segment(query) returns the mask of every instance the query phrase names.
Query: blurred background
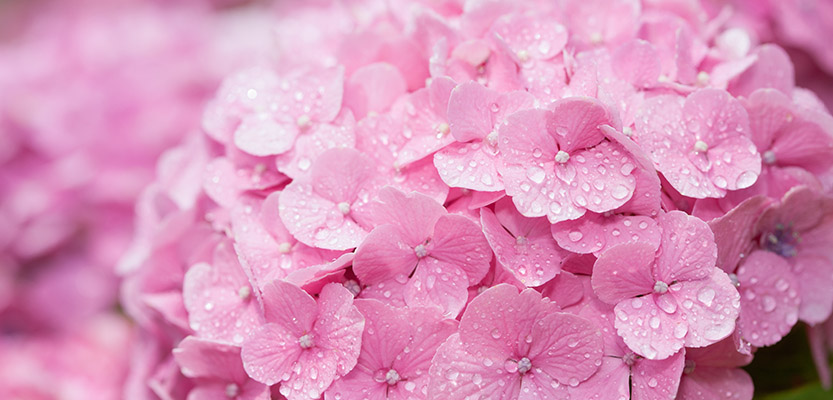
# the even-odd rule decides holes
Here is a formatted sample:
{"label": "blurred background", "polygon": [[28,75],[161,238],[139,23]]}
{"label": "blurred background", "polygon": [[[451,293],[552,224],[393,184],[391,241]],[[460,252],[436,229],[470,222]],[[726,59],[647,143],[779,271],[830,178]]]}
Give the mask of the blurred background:
{"label": "blurred background", "polygon": [[[0,0],[0,250],[0,399],[120,399],[133,382],[126,381],[129,364],[141,361],[129,352],[134,340],[130,322],[119,306],[119,275],[129,271],[117,268],[134,232],[134,204],[142,189],[153,180],[160,155],[199,128],[203,106],[226,75],[243,66],[275,61],[280,4],[265,1],[221,0]],[[833,0],[703,0],[713,11],[729,5],[737,12],[730,23],[753,31],[760,42],[775,42],[787,48],[795,64],[797,84],[818,93],[830,110],[833,102]],[[800,326],[776,346],[759,350],[748,370],[756,383],[756,398],[771,400],[830,399],[833,395],[823,391],[809,350],[806,327]],[[791,12],[789,6],[806,7],[809,3],[825,12],[806,14]]]}

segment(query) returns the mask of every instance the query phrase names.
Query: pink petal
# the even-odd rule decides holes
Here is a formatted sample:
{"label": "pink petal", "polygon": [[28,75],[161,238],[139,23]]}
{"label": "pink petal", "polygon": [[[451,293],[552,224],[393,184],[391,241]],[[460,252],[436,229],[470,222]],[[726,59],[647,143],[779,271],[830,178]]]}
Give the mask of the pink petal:
{"label": "pink petal", "polygon": [[466,289],[468,285],[466,273],[456,265],[447,263],[433,258],[424,258],[405,287],[405,300],[409,307],[436,307],[442,310],[443,314],[452,318],[456,317],[464,307],[468,297]]}
{"label": "pink petal", "polygon": [[357,119],[361,119],[369,112],[382,112],[388,109],[395,100],[406,93],[406,82],[398,69],[388,63],[374,63],[362,67],[355,71],[345,85],[344,100],[344,105],[352,110]]}
{"label": "pink petal", "polygon": [[689,374],[685,374],[681,381],[677,398],[681,400],[712,400],[716,399],[737,400],[751,400],[753,396],[753,383],[751,378],[743,369],[733,368],[716,368],[702,367],[698,369],[695,365],[695,370]]}
{"label": "pink petal", "polygon": [[471,80],[454,88],[448,101],[448,121],[453,137],[460,142],[467,142],[473,140],[482,140],[494,129],[495,121],[495,114],[499,109],[498,100],[500,96],[499,92],[489,89]]}
{"label": "pink petal", "polygon": [[[535,16],[528,14],[507,14],[496,20],[491,29],[504,40],[512,51],[520,58],[528,57],[543,60],[552,58],[562,51],[567,42],[567,30],[560,24],[549,17]],[[529,31],[537,33],[530,36]]]}
{"label": "pink petal", "polygon": [[[354,303],[365,318],[365,329],[362,335],[362,349],[357,363],[374,372],[381,368],[390,368],[403,350],[409,344],[410,326],[407,319],[402,317],[402,312],[379,301],[367,299],[368,300],[358,300]],[[358,368],[345,377],[354,376],[363,372]]]}
{"label": "pink petal", "polygon": [[[668,358],[678,352],[684,346],[684,338],[687,333],[687,323],[679,313],[668,313],[659,303],[675,300],[662,297],[670,295],[664,295],[650,295],[621,301],[615,307],[615,324],[617,331],[629,348],[639,355],[651,360],[660,360]],[[679,308],[675,306],[669,309]]]}
{"label": "pink petal", "polygon": [[492,251],[480,227],[475,223],[465,217],[457,215],[447,215],[437,219],[432,240],[427,247],[429,256],[446,263],[457,266],[466,274],[469,284],[477,283],[485,276],[489,269],[490,262],[492,258]]}
{"label": "pink petal", "polygon": [[713,232],[718,249],[717,266],[725,272],[730,273],[734,271],[743,254],[747,254],[751,246],[755,225],[764,209],[769,203],[768,199],[762,196],[756,196],[745,201],[725,214],[708,222],[709,226]]}
{"label": "pink petal", "polygon": [[604,106],[595,99],[582,97],[574,97],[557,101],[552,107],[552,113],[548,114],[546,127],[549,134],[554,136],[559,145],[559,149],[571,154],[580,149],[588,148],[600,143],[604,137],[599,126],[611,124],[610,116]]}
{"label": "pink petal", "polygon": [[741,297],[741,309],[738,324],[742,337],[755,347],[769,346],[776,343],[791,330],[797,321],[799,308],[798,284],[790,270],[790,266],[784,259],[773,253],[759,250],[752,253],[745,259],[737,271],[737,278],[740,284],[739,289]]}
{"label": "pink petal", "polygon": [[340,379],[334,381],[332,385],[324,392],[324,400],[338,400],[350,398],[350,396],[360,396],[361,399],[374,400],[385,400],[389,399],[389,385],[385,382],[379,382],[374,379],[372,373],[368,371],[363,371],[358,365],[351,373]]}
{"label": "pink petal", "polygon": [[281,154],[291,149],[299,132],[299,127],[294,122],[283,122],[274,120],[268,115],[251,115],[244,119],[234,132],[234,144],[240,149],[251,155],[258,156],[265,156]]}
{"label": "pink petal", "polygon": [[296,286],[292,284],[276,280],[266,285],[262,292],[264,315],[267,322],[276,324],[286,331],[294,335],[296,339],[311,331],[319,312],[319,307],[311,296]]}
{"label": "pink petal", "polygon": [[653,45],[649,42],[641,40],[635,40],[622,45],[614,51],[612,55],[612,62],[616,67],[613,72],[620,78],[637,87],[647,88],[655,85],[659,78],[661,71],[661,67],[658,54]]}
{"label": "pink petal", "polygon": [[650,217],[614,215],[607,217],[600,214],[589,213],[576,220],[562,222],[552,225],[552,234],[560,246],[565,249],[576,253],[585,254],[590,253],[599,254],[612,247],[619,244],[633,242],[644,242],[659,248],[661,232],[656,221]]}
{"label": "pink petal", "polygon": [[245,382],[248,378],[244,370],[240,355],[240,347],[204,340],[189,336],[182,340],[173,351],[174,358],[183,370],[183,375],[193,378],[217,378],[240,383]]}
{"label": "pink petal", "polygon": [[236,260],[233,263],[215,260],[215,265],[199,264],[192,267],[186,274],[183,286],[184,303],[189,315],[190,326],[199,336],[224,342],[240,344],[261,322],[259,307],[250,284]]}
{"label": "pink petal", "polygon": [[[500,223],[494,213],[487,208],[482,208],[480,213],[481,221],[485,235],[499,262],[508,269],[523,283],[528,286],[539,286],[555,277],[560,270],[561,257],[560,250],[553,240],[546,236],[540,238],[524,236],[512,236]],[[546,229],[548,223],[544,220],[538,220],[540,227]]]}
{"label": "pink petal", "polygon": [[687,316],[688,333],[685,337],[685,347],[703,347],[717,342],[731,335],[735,328],[735,322],[740,310],[740,296],[726,273],[719,269],[714,268],[710,276],[706,279],[694,281],[685,281],[679,282],[680,288],[673,295],[682,307],[677,308]]}
{"label": "pink petal", "polygon": [[584,286],[583,279],[567,271],[562,271],[553,279],[549,281],[540,288],[543,296],[548,298],[563,309],[574,305],[581,301],[584,295]]}
{"label": "pink petal", "polygon": [[[650,156],[655,166],[675,189],[684,195],[697,198],[720,197],[726,192],[718,189],[708,176],[695,167],[686,155],[693,147],[692,136],[684,134],[685,130],[682,124],[684,100],[678,96],[660,95],[646,100],[640,113],[636,118],[635,131],[636,140]],[[665,133],[666,125],[670,131],[678,134]]]}
{"label": "pink petal", "polygon": [[262,326],[242,344],[241,355],[246,372],[253,379],[267,385],[272,385],[284,380],[284,377],[290,373],[293,365],[298,362],[303,350],[299,345],[297,336],[275,323],[269,323]]}
{"label": "pink petal", "polygon": [[593,266],[593,273],[591,278],[593,289],[599,299],[609,304],[616,304],[626,299],[652,292],[655,282],[651,272],[655,259],[656,251],[652,245],[644,243],[629,243],[613,247],[601,254]]}
{"label": "pink petal", "polygon": [[833,311],[833,291],[828,289],[833,286],[833,275],[830,259],[816,255],[804,255],[800,254],[790,261],[793,266],[792,270],[798,285],[798,290],[801,301],[799,312],[799,317],[802,321],[812,324],[820,323],[827,319]]}
{"label": "pink petal", "polygon": [[382,225],[375,228],[359,246],[356,250],[356,256],[353,263],[353,269],[357,277],[366,284],[374,284],[401,276],[408,277],[419,261],[413,247],[405,242],[405,239],[400,236],[400,230],[392,225]]}
{"label": "pink petal", "polygon": [[504,190],[502,179],[498,171],[502,161],[497,155],[497,150],[483,142],[473,143],[455,143],[434,154],[433,164],[437,169],[442,180],[450,187],[460,187],[473,190],[493,192]]}
{"label": "pink petal", "polygon": [[601,359],[603,347],[601,332],[592,322],[580,317],[564,313],[553,313],[542,318],[533,325],[531,333],[533,341],[528,354],[533,366],[542,370],[551,378],[563,384],[574,385],[588,378],[598,370],[598,363]]}
{"label": "pink petal", "polygon": [[463,399],[472,396],[489,400],[514,399],[519,395],[520,387],[517,383],[517,375],[505,372],[500,364],[504,361],[496,358],[484,365],[484,359],[468,352],[462,343],[459,332],[449,337],[443,345],[439,347],[429,370],[431,391],[428,398],[433,400],[450,399]]}
{"label": "pink petal", "polygon": [[566,399],[570,398],[566,385],[561,384],[555,379],[551,377],[544,371],[538,368],[533,368],[532,372],[524,375],[521,379],[520,393],[517,400],[535,400],[544,398],[549,399]]}
{"label": "pink petal", "polygon": [[333,368],[340,377],[346,374],[355,366],[360,352],[361,344],[361,337],[364,327],[364,318],[357,308],[353,305],[353,294],[341,285],[336,283],[332,283],[325,286],[319,295],[319,315],[314,327],[313,332],[316,339],[316,345],[332,353],[337,365],[328,364],[327,368]]}
{"label": "pink petal", "polygon": [[[360,211],[370,201],[376,178],[372,164],[354,149],[332,149],[323,154],[313,167],[309,179],[295,180],[285,188],[280,197],[280,216],[289,231],[300,241],[308,245],[333,250],[345,250],[357,246],[368,232]],[[343,205],[347,206],[348,213],[344,214]]]}
{"label": "pink petal", "polygon": [[302,131],[296,139],[293,148],[275,157],[275,162],[278,170],[291,178],[296,179],[308,173],[311,166],[326,150],[337,148],[351,148],[355,146],[356,139],[355,128],[356,124],[355,119],[348,109],[330,123],[317,124]]}
{"label": "pink petal", "polygon": [[[554,160],[559,148],[555,138],[548,132],[547,121],[549,112],[542,110],[524,110],[509,116],[506,123],[499,128],[499,147],[506,163],[498,169],[504,179],[506,193],[512,198],[520,213],[528,217],[547,216],[551,222],[577,218],[583,214],[584,210],[574,205],[566,192],[558,192],[554,168]],[[547,194],[552,194],[554,198],[550,199]]]}
{"label": "pink petal", "polygon": [[633,399],[670,399],[676,396],[685,364],[685,349],[664,360],[640,360],[635,363],[631,374],[633,395]]}
{"label": "pink petal", "polygon": [[405,243],[413,248],[424,243],[426,239],[430,237],[438,220],[448,213],[439,202],[425,195],[416,192],[406,193],[393,188],[383,188],[378,195],[379,200],[373,211],[374,224],[391,224],[398,229],[399,235]]}
{"label": "pink petal", "polygon": [[779,46],[771,44],[766,44],[757,48],[753,53],[756,57],[756,62],[730,83],[728,90],[734,95],[747,97],[757,89],[764,88],[771,88],[776,89],[786,94],[791,94],[795,86],[795,74],[793,65],[788,54]]}
{"label": "pink petal", "polygon": [[624,150],[620,145],[610,142],[603,142],[593,148],[572,154],[567,163],[556,166],[556,174],[564,186],[569,188],[571,199],[576,206],[600,213],[615,209],[625,204],[632,196],[636,186],[635,179],[631,174],[633,170],[634,161]]}
{"label": "pink petal", "polygon": [[575,387],[568,388],[571,398],[582,399],[605,398],[626,399],[630,398],[630,372],[628,366],[621,359],[612,357],[604,356],[599,370],[592,376]]}
{"label": "pink petal", "polygon": [[690,216],[681,211],[672,211],[661,215],[658,219],[662,232],[662,240],[661,251],[658,256],[654,273],[657,279],[667,283],[680,280],[688,280],[703,279],[709,275],[717,260],[717,246],[714,240],[714,236],[708,225],[698,218]]}
{"label": "pink petal", "polygon": [[437,349],[443,344],[450,335],[457,332],[458,322],[452,319],[444,318],[440,312],[433,308],[409,308],[405,317],[411,324],[411,332],[415,334],[411,336],[410,346],[424,349],[424,351],[413,351],[401,353],[393,363],[393,366],[407,376],[414,377],[427,373]]}

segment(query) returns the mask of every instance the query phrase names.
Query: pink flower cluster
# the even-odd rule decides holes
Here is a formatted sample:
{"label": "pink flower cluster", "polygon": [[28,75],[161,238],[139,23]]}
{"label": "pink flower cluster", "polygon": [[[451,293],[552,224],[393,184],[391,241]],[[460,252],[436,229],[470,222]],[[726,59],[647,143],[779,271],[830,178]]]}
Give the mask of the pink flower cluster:
{"label": "pink flower cluster", "polygon": [[242,26],[237,16],[245,10],[223,13],[202,6],[160,5],[130,0],[99,0],[45,1],[0,3],[0,170],[0,349],[0,399],[121,399],[134,327],[117,308],[120,281],[115,267],[133,236],[134,201],[153,178],[157,158],[198,126],[202,109],[223,78],[239,62],[250,63],[261,40],[232,45],[234,34],[267,34],[254,14]]}
{"label": "pink flower cluster", "polygon": [[136,237],[124,260],[123,306],[140,328],[127,394],[134,399],[346,399],[752,399],[752,380],[740,367],[751,361],[755,348],[776,344],[799,320],[815,326],[827,320],[833,310],[833,196],[833,119],[813,92],[795,86],[792,61],[778,45],[756,45],[747,31],[727,26],[728,17],[696,1],[585,0],[539,1],[360,1],[281,3],[276,38],[281,61],[242,70],[227,78],[203,114],[203,132],[161,158],[158,178],[139,198]]}

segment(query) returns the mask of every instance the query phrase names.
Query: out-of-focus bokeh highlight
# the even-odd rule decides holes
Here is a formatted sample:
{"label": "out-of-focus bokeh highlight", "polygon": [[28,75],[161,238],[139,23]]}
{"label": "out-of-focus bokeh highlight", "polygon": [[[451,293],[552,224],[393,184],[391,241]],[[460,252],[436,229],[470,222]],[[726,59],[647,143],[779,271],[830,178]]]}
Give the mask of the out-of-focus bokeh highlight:
{"label": "out-of-focus bokeh highlight", "polygon": [[[241,67],[272,61],[277,49],[276,22],[281,8],[264,1],[228,0],[0,0],[0,289],[0,399],[59,399],[64,400],[155,399],[156,387],[167,385],[164,368],[128,377],[128,370],[142,371],[142,365],[159,363],[159,357],[134,334],[133,324],[119,306],[120,277],[131,272],[129,263],[121,263],[134,235],[134,206],[143,188],[154,180],[160,155],[199,129],[203,109],[223,78]],[[748,29],[755,33],[754,42],[776,42],[788,49],[796,68],[797,84],[813,91],[833,109],[833,0],[703,0],[717,17],[729,6],[726,24]],[[157,391],[176,394],[175,387]],[[163,296],[145,301],[167,301]]]}
{"label": "out-of-focus bokeh highlight", "polygon": [[75,0],[1,0],[0,9],[0,235],[0,399],[122,399],[134,338],[132,324],[118,306],[120,274],[116,267],[134,232],[134,204],[142,188],[154,179],[159,154],[199,128],[204,102],[213,94],[222,78],[237,68],[268,60],[272,39],[271,13],[260,3],[230,0],[203,1]]}

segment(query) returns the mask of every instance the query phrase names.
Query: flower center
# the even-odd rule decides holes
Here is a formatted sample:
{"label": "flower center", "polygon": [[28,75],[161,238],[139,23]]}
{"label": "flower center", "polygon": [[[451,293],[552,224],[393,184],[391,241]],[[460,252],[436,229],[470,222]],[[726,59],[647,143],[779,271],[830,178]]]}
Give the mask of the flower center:
{"label": "flower center", "polygon": [[243,286],[238,289],[238,296],[243,300],[244,300],[248,299],[252,292],[251,293],[251,288],[248,286]]}
{"label": "flower center", "polygon": [[397,371],[393,369],[389,369],[391,370],[388,370],[385,376],[385,380],[388,384],[389,385],[394,385],[401,380],[401,378]]}
{"label": "flower center", "polygon": [[292,245],[288,242],[284,242],[280,244],[279,243],[278,249],[280,253],[285,254],[289,253],[291,250]]}
{"label": "flower center", "polygon": [[629,352],[624,355],[622,359],[625,364],[629,366],[632,366],[635,362],[638,356],[634,353],[629,351]]}
{"label": "flower center", "polygon": [[311,334],[305,334],[299,338],[299,344],[301,348],[306,349],[310,348],[314,346],[314,342]]}
{"label": "flower center", "polygon": [[227,385],[225,389],[225,393],[226,397],[230,398],[234,398],[238,396],[239,394],[239,386],[235,383],[231,383]]}
{"label": "flower center", "polygon": [[417,257],[419,258],[423,258],[427,256],[428,255],[428,251],[425,246],[424,244],[420,244],[416,246],[414,250]]}
{"label": "flower center", "polygon": [[435,129],[437,133],[437,138],[441,138],[448,134],[450,131],[450,127],[448,123],[443,122],[435,126]]}
{"label": "flower center", "polygon": [[776,156],[773,150],[768,150],[764,152],[763,157],[763,162],[766,164],[774,164],[776,161]]}
{"label": "flower center", "polygon": [[783,257],[789,258],[795,256],[797,252],[796,247],[800,241],[800,237],[798,233],[788,228],[782,224],[778,224],[772,232],[762,235],[761,240],[761,246],[768,250],[777,254]]}
{"label": "flower center", "polygon": [[531,362],[527,357],[524,357],[517,362],[518,366],[518,371],[520,374],[524,374],[528,372],[532,367],[532,363]]}
{"label": "flower center", "polygon": [[304,114],[304,115],[299,116],[296,121],[297,126],[300,128],[304,128],[310,125],[311,119],[308,115]]}
{"label": "flower center", "polygon": [[340,212],[345,215],[349,214],[351,211],[351,207],[349,203],[345,202],[339,202],[337,206]]}
{"label": "flower center", "polygon": [[567,162],[570,158],[570,154],[562,150],[559,150],[557,154],[555,156],[555,161],[558,163],[563,164]]}
{"label": "flower center", "polygon": [[519,245],[525,245],[528,243],[528,239],[524,236],[520,236],[516,237],[516,244]]}
{"label": "flower center", "polygon": [[663,294],[667,292],[668,290],[668,284],[662,281],[656,281],[653,289],[655,293],[659,294]]}
{"label": "flower center", "polygon": [[694,150],[697,152],[702,153],[707,151],[708,149],[708,144],[701,140],[697,140],[694,145]]}

